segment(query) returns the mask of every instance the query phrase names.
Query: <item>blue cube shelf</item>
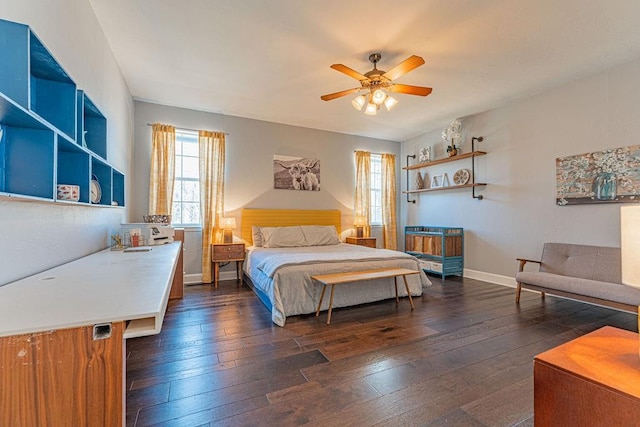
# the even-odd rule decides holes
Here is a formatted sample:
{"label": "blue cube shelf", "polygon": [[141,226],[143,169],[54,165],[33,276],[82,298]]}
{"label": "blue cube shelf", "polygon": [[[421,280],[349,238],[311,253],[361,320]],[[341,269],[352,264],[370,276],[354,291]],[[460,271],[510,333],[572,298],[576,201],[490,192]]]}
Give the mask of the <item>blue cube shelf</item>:
{"label": "blue cube shelf", "polygon": [[103,192],[98,206],[124,206],[125,176],[107,163],[107,119],[83,90],[79,90],[73,80],[29,26],[0,19],[0,196],[48,201],[57,201],[57,185],[65,184],[78,185],[80,189],[79,201],[64,203],[91,204],[90,185],[92,176],[97,177]]}

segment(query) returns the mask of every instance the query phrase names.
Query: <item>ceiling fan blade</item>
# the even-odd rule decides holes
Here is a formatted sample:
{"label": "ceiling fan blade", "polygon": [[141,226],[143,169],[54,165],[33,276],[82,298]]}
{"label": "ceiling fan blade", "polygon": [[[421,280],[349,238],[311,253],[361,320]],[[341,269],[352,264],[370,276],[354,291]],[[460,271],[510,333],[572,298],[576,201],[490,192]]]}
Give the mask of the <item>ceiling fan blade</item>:
{"label": "ceiling fan blade", "polygon": [[394,92],[413,95],[424,96],[431,94],[433,88],[425,87],[408,85],[400,84],[392,84],[394,85],[388,88],[389,91]]}
{"label": "ceiling fan blade", "polygon": [[338,92],[325,95],[321,96],[321,99],[325,101],[333,100],[334,99],[345,96],[358,91],[362,89],[361,87],[359,88],[354,88]]}
{"label": "ceiling fan blade", "polygon": [[329,67],[335,70],[343,73],[347,75],[360,81],[367,80],[369,78],[360,73],[342,64],[334,64]]}
{"label": "ceiling fan blade", "polygon": [[383,74],[382,76],[392,81],[398,78],[412,70],[424,64],[425,63],[424,59],[415,55],[413,55]]}

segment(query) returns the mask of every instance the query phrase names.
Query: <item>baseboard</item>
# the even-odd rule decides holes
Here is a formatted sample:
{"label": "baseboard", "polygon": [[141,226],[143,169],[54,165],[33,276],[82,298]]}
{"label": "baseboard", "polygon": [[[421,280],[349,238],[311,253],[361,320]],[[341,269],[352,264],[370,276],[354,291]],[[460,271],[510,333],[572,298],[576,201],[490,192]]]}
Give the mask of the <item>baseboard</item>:
{"label": "baseboard", "polygon": [[185,274],[184,277],[184,284],[186,285],[201,284],[202,282],[202,275],[203,274],[200,273],[196,274]]}
{"label": "baseboard", "polygon": [[483,281],[491,283],[505,286],[515,288],[517,283],[514,277],[505,276],[491,273],[468,269],[464,269],[464,277]]}
{"label": "baseboard", "polygon": [[[184,274],[184,284],[187,285],[202,284],[202,276],[201,272],[196,274]],[[237,279],[235,271],[224,271],[220,273],[220,280],[235,280]]]}

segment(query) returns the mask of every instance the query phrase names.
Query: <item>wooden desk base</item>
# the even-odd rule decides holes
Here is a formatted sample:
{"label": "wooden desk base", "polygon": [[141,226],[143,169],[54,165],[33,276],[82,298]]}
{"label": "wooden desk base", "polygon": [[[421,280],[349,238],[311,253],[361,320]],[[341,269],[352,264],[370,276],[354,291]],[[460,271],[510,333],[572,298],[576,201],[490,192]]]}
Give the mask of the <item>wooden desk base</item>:
{"label": "wooden desk base", "polygon": [[316,281],[324,285],[317,308],[316,317],[318,317],[327,286],[331,286],[330,299],[328,309],[327,324],[330,324],[332,309],[334,290],[336,284],[352,283],[353,282],[394,277],[396,304],[399,303],[397,278],[401,276],[403,279],[412,310],[414,309],[414,305],[407,281],[406,276],[413,274],[419,274],[419,271],[412,270],[401,268],[386,268],[384,269],[329,274],[323,275],[311,276],[311,279]]}
{"label": "wooden desk base", "polygon": [[622,426],[638,425],[640,421],[640,363],[638,334],[611,327],[605,327],[538,355],[534,361],[534,426]]}
{"label": "wooden desk base", "polygon": [[0,338],[0,409],[0,426],[12,426],[76,425],[87,426],[124,426],[124,398],[125,346],[123,336],[124,322],[112,323],[111,338],[93,340],[93,326],[57,330]]}

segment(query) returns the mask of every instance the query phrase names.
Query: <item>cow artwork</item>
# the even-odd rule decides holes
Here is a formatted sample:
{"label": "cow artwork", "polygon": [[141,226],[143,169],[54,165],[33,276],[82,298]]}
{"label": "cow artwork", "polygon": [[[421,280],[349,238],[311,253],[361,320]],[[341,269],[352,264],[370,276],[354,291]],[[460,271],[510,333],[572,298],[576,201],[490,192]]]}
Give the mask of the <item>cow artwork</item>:
{"label": "cow artwork", "polygon": [[274,155],[273,171],[274,177],[274,189],[285,189],[315,191],[320,191],[320,159],[314,159],[278,155]]}

